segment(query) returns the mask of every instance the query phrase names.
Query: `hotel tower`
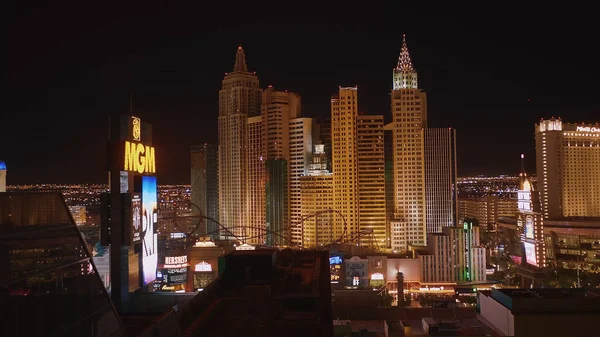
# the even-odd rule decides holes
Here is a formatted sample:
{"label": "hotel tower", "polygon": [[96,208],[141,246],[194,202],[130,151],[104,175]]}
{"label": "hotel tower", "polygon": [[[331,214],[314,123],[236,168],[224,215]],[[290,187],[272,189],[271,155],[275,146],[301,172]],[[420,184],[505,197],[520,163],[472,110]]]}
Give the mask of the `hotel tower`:
{"label": "hotel tower", "polygon": [[393,71],[393,89],[391,95],[391,99],[393,150],[393,183],[394,213],[393,218],[390,222],[391,238],[391,248],[395,250],[406,250],[409,244],[426,245],[426,205],[425,182],[424,149],[424,130],[427,126],[427,109],[425,92],[418,88],[417,79],[417,73],[412,64],[404,35],[398,65]]}
{"label": "hotel tower", "polygon": [[600,217],[600,125],[565,123],[558,119],[553,118],[549,120],[542,120],[535,126],[537,181],[542,207],[541,213],[545,219],[556,220],[577,217]]}
{"label": "hotel tower", "polygon": [[[222,83],[222,88],[219,92],[218,143],[219,163],[219,221],[225,226],[236,236],[241,238],[251,236],[246,230],[249,223],[254,227],[264,226],[264,224],[255,223],[250,217],[251,201],[252,201],[248,177],[250,173],[248,154],[249,125],[249,117],[260,116],[260,105],[261,93],[259,87],[259,81],[255,73],[248,71],[243,48],[239,46],[236,56],[235,64],[232,72],[226,73]],[[223,231],[221,235],[228,236]]]}

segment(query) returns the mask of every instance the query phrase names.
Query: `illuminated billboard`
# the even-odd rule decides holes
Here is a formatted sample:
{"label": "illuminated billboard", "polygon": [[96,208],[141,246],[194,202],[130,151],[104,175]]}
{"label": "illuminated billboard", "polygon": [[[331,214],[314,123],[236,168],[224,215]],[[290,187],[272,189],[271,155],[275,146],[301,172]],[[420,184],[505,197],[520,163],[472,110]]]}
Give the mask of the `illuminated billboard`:
{"label": "illuminated billboard", "polygon": [[526,261],[527,263],[534,266],[538,266],[536,254],[535,244],[534,243],[524,242]]}
{"label": "illuminated billboard", "polygon": [[182,267],[184,268],[172,268],[164,269],[162,270],[163,280],[167,285],[183,284],[187,283],[187,267]]}
{"label": "illuminated billboard", "polygon": [[142,211],[141,198],[140,194],[134,194],[132,198],[131,204],[132,220],[132,237],[134,243],[140,242],[141,238],[142,222]]}
{"label": "illuminated billboard", "polygon": [[142,176],[142,230],[140,235],[142,243],[142,263],[143,283],[148,284],[155,280],[158,260],[157,249],[157,234],[156,232],[158,216],[157,211],[157,184],[156,177],[150,176]]}
{"label": "illuminated billboard", "polygon": [[527,215],[526,217],[525,226],[525,234],[526,238],[533,239],[534,239],[534,227],[533,218],[531,215]]}

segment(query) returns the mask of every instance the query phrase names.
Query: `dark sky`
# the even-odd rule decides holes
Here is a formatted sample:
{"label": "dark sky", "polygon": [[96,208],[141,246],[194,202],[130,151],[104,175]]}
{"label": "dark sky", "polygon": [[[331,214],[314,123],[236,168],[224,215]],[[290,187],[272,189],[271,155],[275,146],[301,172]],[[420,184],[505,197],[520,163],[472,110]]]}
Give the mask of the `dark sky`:
{"label": "dark sky", "polygon": [[519,153],[528,155],[528,170],[535,171],[533,124],[543,117],[559,116],[568,121],[600,121],[597,81],[599,77],[596,20],[579,7],[571,13],[566,6],[557,9],[513,7],[497,2],[481,3],[481,7],[456,8],[452,11],[397,7],[368,6],[371,1],[328,8],[324,0],[320,3],[280,2],[268,8],[258,8],[267,2],[247,2],[246,8],[234,2],[224,2],[225,8],[212,8],[204,5],[151,8],[146,5],[89,7],[89,2],[59,2],[34,8],[4,8],[3,28],[3,94],[0,124],[0,159],[7,160],[9,184],[106,182],[104,164],[108,114],[129,112],[129,93],[133,95],[136,115],[153,124],[159,183],[189,183],[189,145],[216,141],[218,93],[224,73],[232,70],[238,44],[245,48],[249,68],[257,73],[262,87],[269,85],[301,94],[306,117],[329,115],[329,99],[339,86],[359,85],[359,109],[368,114],[383,114],[389,119],[391,76],[398,57],[404,31],[421,86],[427,93],[429,127],[456,127],[458,134],[459,175],[513,173],[519,170]]}

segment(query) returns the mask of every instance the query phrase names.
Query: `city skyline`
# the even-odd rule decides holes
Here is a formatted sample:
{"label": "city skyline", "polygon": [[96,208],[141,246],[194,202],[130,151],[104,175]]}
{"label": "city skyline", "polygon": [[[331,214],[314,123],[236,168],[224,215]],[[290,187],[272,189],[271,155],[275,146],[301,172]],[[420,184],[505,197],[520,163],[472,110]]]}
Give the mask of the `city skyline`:
{"label": "city skyline", "polygon": [[[156,126],[156,149],[164,160],[157,162],[159,183],[189,183],[189,146],[216,141],[219,80],[233,67],[235,50],[240,44],[244,47],[250,68],[261,78],[261,89],[271,85],[280,90],[288,89],[301,95],[305,117],[327,117],[329,98],[341,86],[359,85],[359,111],[371,115],[381,114],[389,121],[390,70],[396,65],[404,30],[415,68],[419,71],[419,84],[428,94],[428,119],[431,127],[452,127],[458,130],[458,175],[517,173],[511,160],[521,152],[531,159],[536,148],[531,131],[540,118],[560,117],[567,122],[591,122],[599,103],[594,101],[592,81],[596,70],[586,58],[585,32],[577,32],[566,26],[549,28],[550,19],[515,17],[510,27],[493,28],[494,20],[474,28],[456,22],[459,17],[414,16],[395,26],[388,15],[378,24],[374,20],[343,23],[286,24],[257,21],[252,24],[241,22],[225,29],[223,24],[210,28],[208,22],[186,32],[184,22],[158,34],[159,26],[176,23],[174,12],[142,15],[127,22],[117,20],[111,24],[98,17],[82,25],[79,38],[57,34],[47,42],[24,46],[16,39],[9,40],[9,46],[15,45],[14,68],[7,72],[14,93],[9,99],[3,120],[14,126],[0,136],[3,145],[0,156],[11,169],[8,185],[31,183],[104,183],[106,179],[103,162],[107,128],[106,117],[109,113],[129,113],[129,95],[133,96],[134,114]],[[571,85],[557,86],[551,82],[557,67],[568,68]],[[157,16],[166,19],[159,25],[143,33],[133,26],[153,21]],[[289,37],[288,42],[278,42],[265,34],[274,30]],[[32,23],[45,15],[35,13],[21,17],[23,23]],[[61,27],[50,28],[32,41],[63,31]],[[328,41],[336,35],[344,48],[329,46]],[[43,170],[33,163],[31,153],[36,153],[36,161],[47,163]],[[570,46],[579,48],[579,53],[562,51]],[[527,161],[528,171],[535,172],[534,161]],[[528,36],[541,32],[538,41],[530,41]],[[29,38],[32,33],[23,30],[20,39]],[[39,27],[46,21],[40,20],[32,27]],[[97,31],[93,30],[91,22],[99,25]],[[74,170],[83,166],[89,170]]]}

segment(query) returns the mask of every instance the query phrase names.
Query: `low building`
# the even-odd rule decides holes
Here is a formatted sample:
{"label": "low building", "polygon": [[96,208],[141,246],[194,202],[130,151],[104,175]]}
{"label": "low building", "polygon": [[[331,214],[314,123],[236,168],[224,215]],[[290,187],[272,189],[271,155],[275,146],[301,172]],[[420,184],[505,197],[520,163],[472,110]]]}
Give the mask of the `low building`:
{"label": "low building", "polygon": [[589,336],[596,335],[597,328],[600,317],[600,290],[594,289],[559,289],[540,288],[536,289],[493,289],[489,291],[482,291],[478,293],[478,303],[481,315],[503,334],[509,336]]}
{"label": "low building", "polygon": [[178,323],[184,336],[223,336],[333,336],[332,301],[330,287],[328,253],[323,251],[255,250],[252,251],[235,251],[222,257],[223,265],[219,277],[185,304],[179,306],[177,310]]}
{"label": "low building", "polygon": [[354,256],[345,262],[346,278],[345,276],[346,282],[345,283],[347,287],[362,288],[369,287],[369,259],[363,259],[358,256]]}
{"label": "low building", "polygon": [[428,234],[428,245],[426,250],[419,251],[418,256],[421,262],[421,280],[424,282],[454,282],[458,283],[471,282],[483,283],[487,281],[486,270],[486,259],[485,248],[480,246],[479,232],[479,228],[469,223],[464,223],[464,225],[459,227],[443,227],[443,233],[432,233]]}
{"label": "low building", "polygon": [[210,283],[218,277],[219,273],[219,265],[218,260],[224,253],[224,248],[215,245],[215,243],[208,238],[203,238],[195,243],[188,251],[187,259],[190,269],[189,275],[187,278],[187,285],[186,290],[190,292],[195,291],[201,291]]}

